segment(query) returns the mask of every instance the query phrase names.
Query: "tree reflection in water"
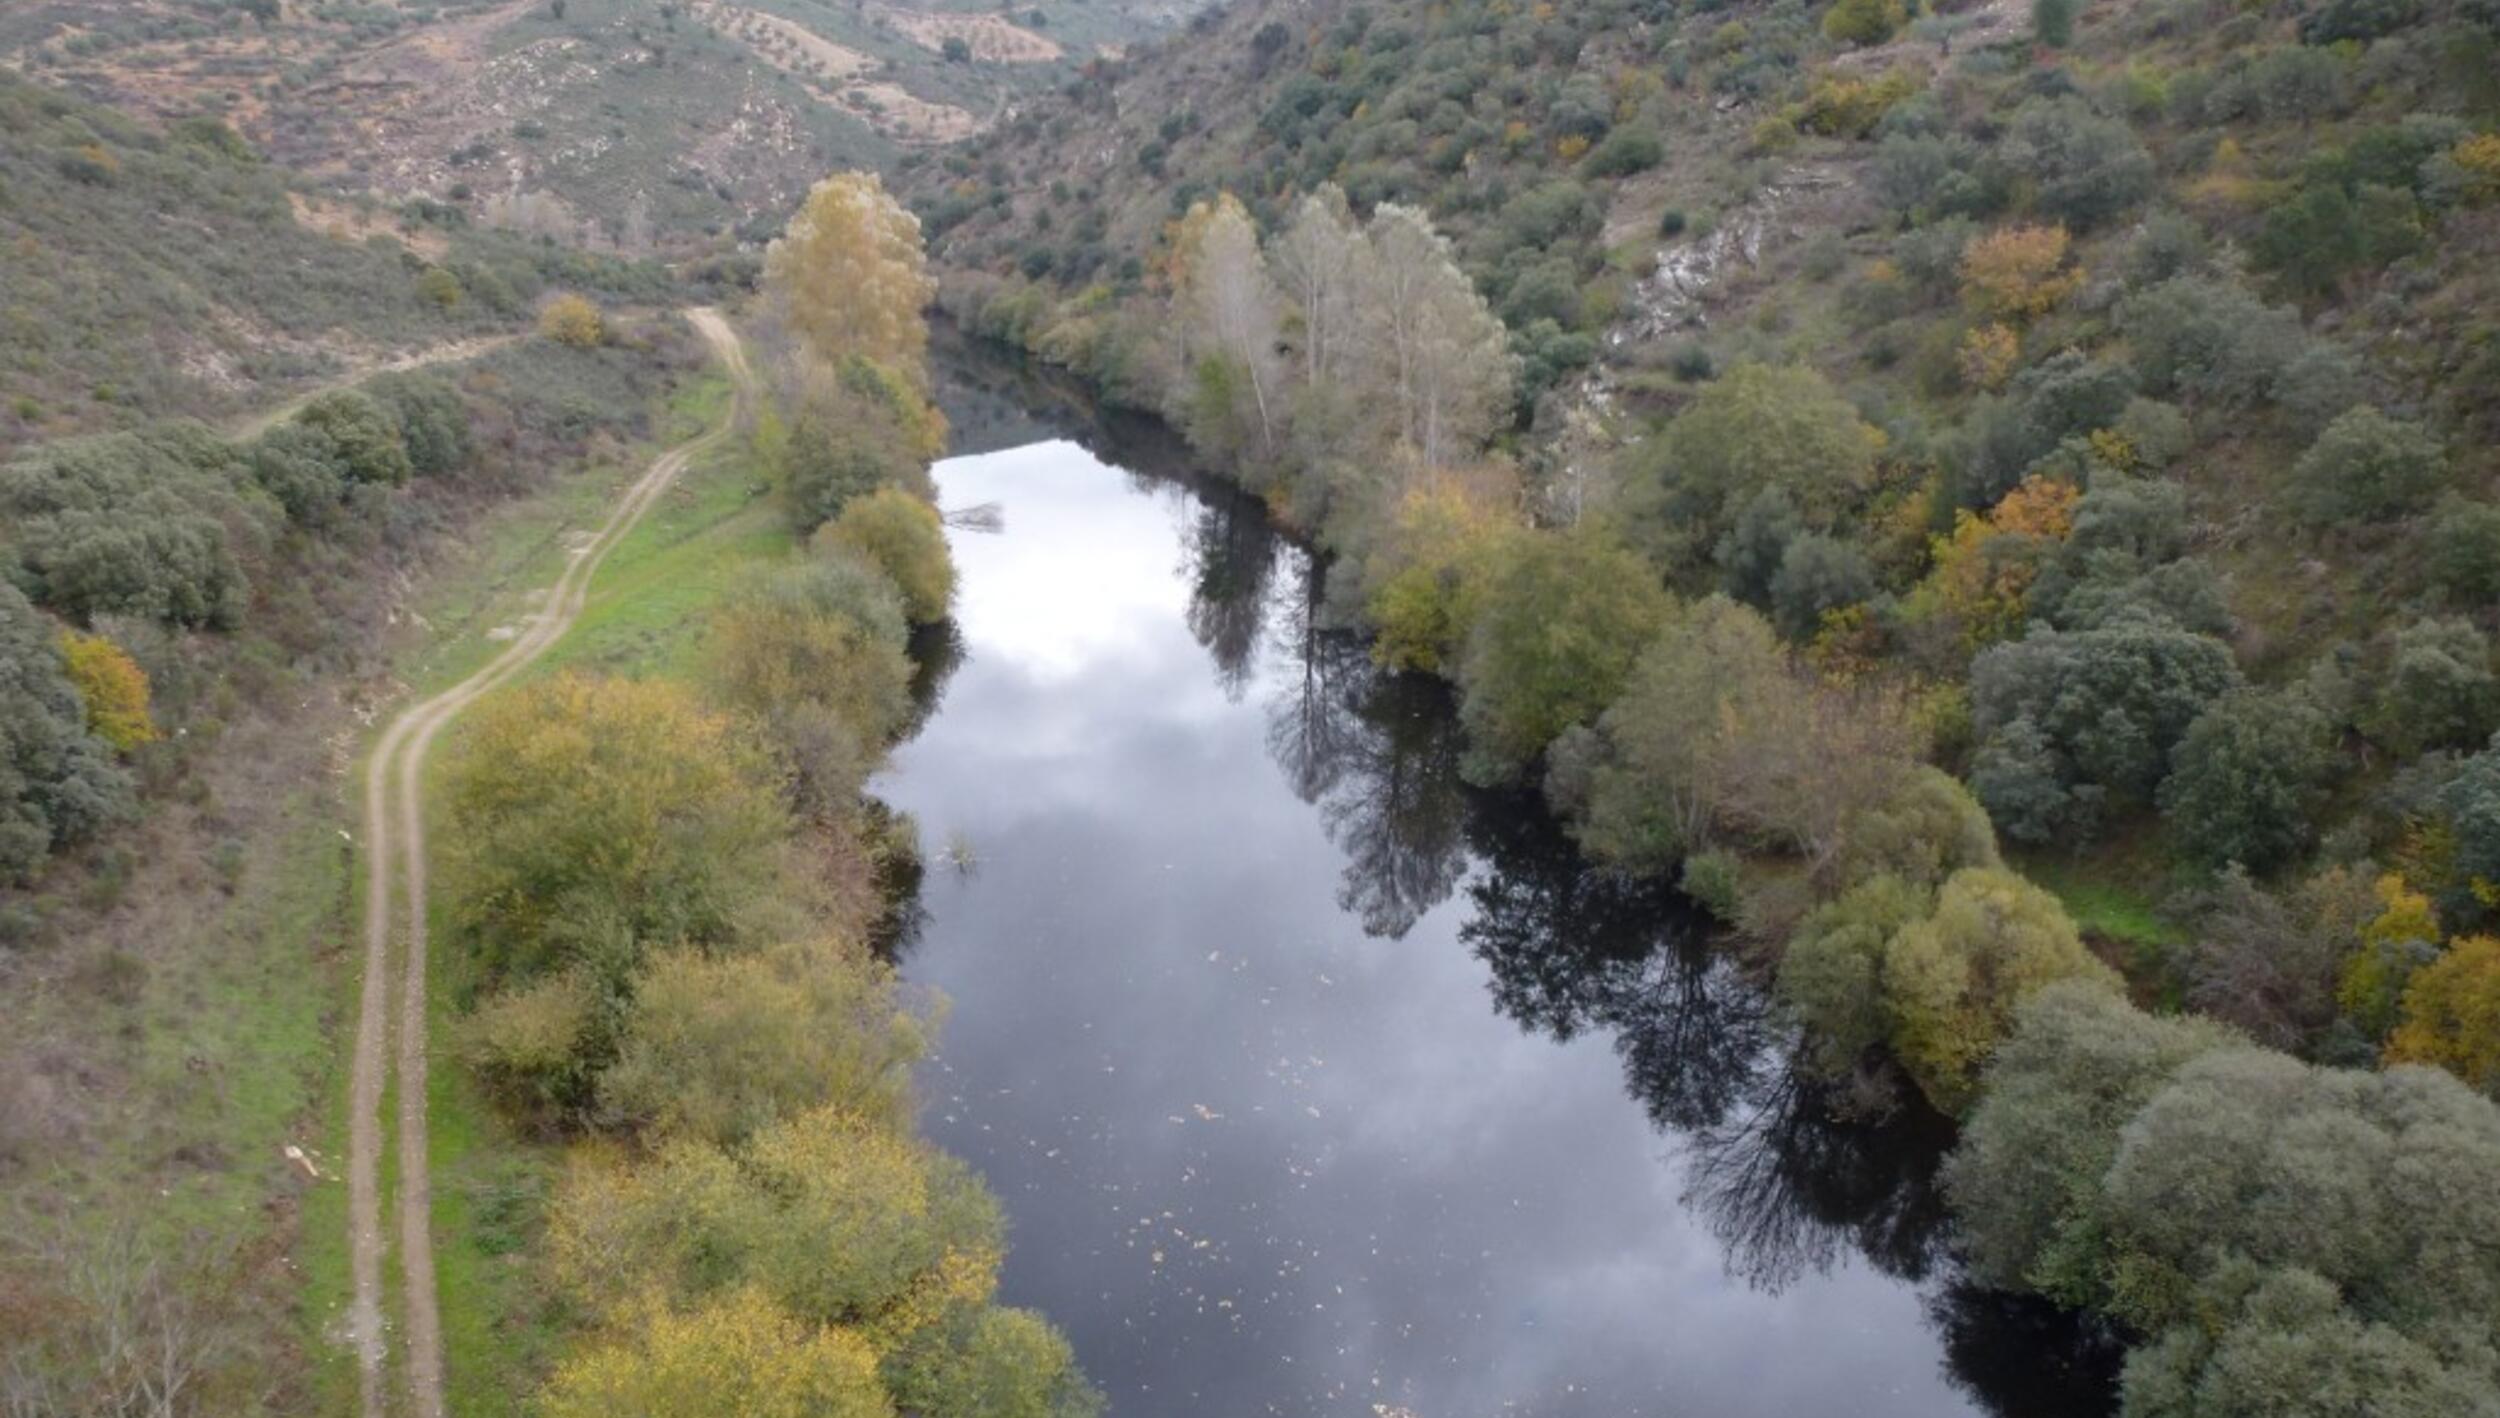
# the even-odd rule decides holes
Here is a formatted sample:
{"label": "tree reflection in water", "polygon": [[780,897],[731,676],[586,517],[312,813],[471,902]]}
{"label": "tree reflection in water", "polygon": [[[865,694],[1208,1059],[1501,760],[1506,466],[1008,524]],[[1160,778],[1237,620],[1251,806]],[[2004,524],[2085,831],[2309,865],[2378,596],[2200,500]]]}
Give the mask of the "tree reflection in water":
{"label": "tree reflection in water", "polygon": [[[1712,940],[1711,923],[1670,887],[1592,868],[1532,793],[1479,793],[1458,778],[1459,737],[1449,691],[1437,680],[1380,673],[1358,640],[1322,629],[1314,568],[1294,566],[1295,591],[1275,597],[1276,645],[1286,658],[1269,709],[1268,745],[1297,794],[1317,805],[1346,862],[1339,900],[1372,934],[1396,939],[1465,883],[1469,913],[1459,935],[1487,966],[1496,1009],[1525,1028],[1561,1040],[1610,1033],[1630,1092],[1658,1128],[1680,1138],[1686,1202],[1707,1218],[1731,1273],[1771,1291],[1858,1257],[1883,1273],[1930,1286],[1928,1313],[1943,1335],[1952,1381],[1994,1412],[2026,1418],[2108,1418],[2120,1350],[2111,1334],[2054,1307],[1981,1289],[1960,1278],[1936,1171],[1953,1138],[1950,1121],[1915,1105],[1880,1119],[1840,1117],[1827,1091],[1792,1068],[1793,1039],[1756,978]],[[1243,586],[1249,578],[1199,576],[1197,585]]]}
{"label": "tree reflection in water", "polygon": [[[1104,415],[1032,368],[953,356],[943,385],[961,453],[1069,436],[1155,494],[1184,486],[1198,498],[1183,574],[1193,593],[1187,622],[1234,699],[1264,670],[1272,685],[1267,746],[1296,795],[1314,805],[1345,860],[1338,901],[1373,936],[1397,940],[1466,884],[1468,915],[1460,936],[1487,966],[1496,1009],[1525,1028],[1563,1041],[1605,1030],[1623,1064],[1626,1087],[1659,1129],[1678,1138],[1687,1203],[1707,1217],[1732,1274],[1773,1291],[1858,1256],[1880,1271],[1927,1287],[1927,1313],[1942,1337],[1949,1379],[1983,1407],[2011,1418],[2109,1418],[2121,1345],[2109,1331],[2047,1304],[1970,1285],[1955,1263],[1935,1172],[1952,1139],[1949,1121],[1910,1107],[1882,1120],[1846,1120],[1789,1063],[1794,1042],[1756,980],[1727,952],[1713,948],[1709,923],[1673,890],[1590,869],[1533,795],[1476,793],[1458,779],[1458,729],[1448,688],[1433,679],[1380,673],[1357,638],[1327,629],[1315,559],[1277,535],[1257,500],[1197,472],[1179,441],[1153,421]],[[922,703],[932,703],[952,665],[936,670]]]}

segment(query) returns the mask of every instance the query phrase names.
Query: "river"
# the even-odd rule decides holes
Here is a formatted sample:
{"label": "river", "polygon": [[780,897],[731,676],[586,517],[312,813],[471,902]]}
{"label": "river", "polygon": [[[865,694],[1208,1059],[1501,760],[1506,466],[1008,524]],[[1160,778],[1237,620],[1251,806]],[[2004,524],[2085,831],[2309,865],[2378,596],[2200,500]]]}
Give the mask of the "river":
{"label": "river", "polygon": [[1534,803],[1464,790],[1448,696],[1436,683],[1375,674],[1357,641],[1316,628],[1313,559],[1272,530],[1255,503],[1190,475],[1166,439],[1109,433],[1009,380],[956,370],[946,396],[964,448],[935,472],[945,507],[997,504],[1004,530],[952,533],[962,581],[950,671],[876,790],[918,820],[929,863],[902,970],[953,1002],[923,1089],[927,1133],[985,1174],[1012,1218],[1003,1298],[1047,1312],[1120,1417],[1340,1414],[1422,1418],[1635,1415],[2100,1418],[2110,1412],[2110,1345],[2051,1310],[1982,1293],[1955,1278],[1932,1174],[1950,1134],[1932,1117],[1842,1126],[1784,1068],[1783,1041],[1761,995],[1674,897],[1586,872]]}

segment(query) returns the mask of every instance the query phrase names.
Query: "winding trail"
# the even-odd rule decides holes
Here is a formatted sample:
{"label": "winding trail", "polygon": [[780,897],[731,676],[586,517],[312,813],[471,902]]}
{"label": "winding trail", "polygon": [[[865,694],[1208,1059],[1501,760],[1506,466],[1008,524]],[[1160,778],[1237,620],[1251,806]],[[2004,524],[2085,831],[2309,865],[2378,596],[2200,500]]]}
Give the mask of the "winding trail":
{"label": "winding trail", "polygon": [[[382,1106],[386,1085],[396,1088],[397,1193],[408,1414],[418,1418],[444,1418],[443,1360],[431,1238],[426,1106],[427,853],[422,792],[425,761],[436,735],[466,707],[523,670],[559,640],[580,616],[599,565],[695,458],[731,435],[756,383],[738,336],[716,309],[694,308],[685,313],[733,377],[734,403],[721,425],[661,455],[625,492],[591,543],[575,555],[523,632],[487,665],[455,686],[405,711],[387,730],[366,764],[364,819],[367,876],[363,970],[352,1072],[348,1184],[353,1295],[348,1327],[358,1360],[363,1418],[382,1418],[390,1410],[385,1376],[384,1261],[386,1241],[379,1177],[383,1145]],[[392,1035],[389,1000],[395,864],[404,895],[404,940],[396,1039]]]}

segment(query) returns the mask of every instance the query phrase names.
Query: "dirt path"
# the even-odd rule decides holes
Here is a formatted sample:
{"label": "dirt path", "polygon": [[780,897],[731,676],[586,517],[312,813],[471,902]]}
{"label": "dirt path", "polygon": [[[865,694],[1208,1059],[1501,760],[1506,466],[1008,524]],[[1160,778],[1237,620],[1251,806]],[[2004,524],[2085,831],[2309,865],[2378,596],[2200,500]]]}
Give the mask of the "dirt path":
{"label": "dirt path", "polygon": [[[520,672],[558,641],[580,615],[598,566],[694,458],[729,436],[755,382],[738,337],[717,311],[696,308],[686,313],[732,375],[737,397],[724,424],[660,456],[627,490],[593,540],[574,557],[522,634],[483,668],[456,686],[406,711],[389,728],[368,760],[365,787],[367,882],[364,965],[351,1084],[349,1179],[352,1300],[350,1320],[364,1418],[382,1418],[386,1411],[383,1257],[386,1245],[379,1180],[382,1145],[382,1098],[395,1064],[399,1228],[409,1414],[424,1418],[444,1416],[443,1361],[429,1224],[431,1203],[427,1165],[426,1082],[427,855],[422,794],[425,760],[436,735],[468,705]],[[388,1001],[394,864],[403,883],[405,935],[396,1040],[392,1038]]]}
{"label": "dirt path", "polygon": [[407,372],[439,364],[471,360],[515,343],[523,337],[521,331],[449,341],[380,360],[352,361],[347,372],[290,398],[275,407],[235,420],[229,432],[233,442],[247,441],[275,426],[321,395],[352,386],[379,374]]}

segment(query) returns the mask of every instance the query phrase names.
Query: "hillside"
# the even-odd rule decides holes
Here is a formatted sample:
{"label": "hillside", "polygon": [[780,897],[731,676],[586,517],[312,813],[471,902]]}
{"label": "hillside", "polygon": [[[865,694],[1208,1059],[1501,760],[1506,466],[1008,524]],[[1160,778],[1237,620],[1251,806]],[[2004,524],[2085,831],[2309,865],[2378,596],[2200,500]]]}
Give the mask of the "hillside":
{"label": "hillside", "polygon": [[[2330,646],[2369,644],[2420,612],[2493,614],[2476,577],[2435,587],[2417,548],[2440,495],[2488,495],[2500,470],[2500,220],[2490,199],[2500,187],[2500,37],[2483,9],[2329,4],[2231,16],[2199,4],[2100,5],[2084,10],[2069,48],[2035,46],[2029,11],[2002,2],[1924,18],[1866,47],[1829,38],[1822,14],[1796,5],[1737,5],[1685,13],[1663,0],[1623,0],[1530,12],[1497,5],[1248,3],[1227,9],[958,150],[912,164],[909,184],[957,300],[975,307],[1028,281],[1071,298],[1063,318],[1124,329],[1107,311],[1159,301],[1172,224],[1193,202],[1230,191],[1272,236],[1302,193],[1336,182],[1358,215],[1387,202],[1428,210],[1521,356],[1519,452],[1548,505],[1612,500],[1649,475],[1634,450],[1719,372],[1748,361],[1813,367],[1885,435],[1884,497],[1858,535],[1885,596],[1906,597],[1932,567],[1925,533],[1951,533],[1956,506],[1980,514],[2067,436],[2093,427],[2015,429],[2068,365],[2107,373],[2115,399],[2155,398],[2187,419],[2134,460],[2184,496],[2187,547],[2223,602],[2237,656],[2262,678],[2298,678]],[[2291,469],[2329,420],[2362,402],[2427,429],[2443,454],[2438,476],[2381,513],[2326,521],[2295,511]],[[1968,278],[1966,248],[1990,230],[2034,230],[2055,249],[2010,310]],[[2156,330],[2149,291],[2177,275],[2214,325]],[[1134,347],[1094,356],[1137,372],[1165,357],[1139,327]],[[1721,575],[1708,556],[1669,574],[1688,588]],[[2209,352],[2223,325],[2246,331],[2251,349]],[[1957,672],[1968,651],[1921,658],[1928,671]],[[2237,355],[2240,371],[2179,366]]]}
{"label": "hillside", "polygon": [[195,117],[161,129],[0,74],[0,241],[10,254],[10,277],[0,305],[0,451],[45,438],[124,427],[176,415],[216,418],[278,404],[290,393],[426,357],[479,347],[527,324],[548,289],[567,285],[627,299],[649,299],[668,287],[656,269],[566,252],[500,233],[412,221],[364,206],[310,196],[224,124]]}
{"label": "hillside", "polygon": [[640,254],[734,231],[765,233],[827,169],[885,165],[900,151],[955,140],[980,130],[1011,104],[1063,82],[1098,56],[1177,22],[1179,6],[1146,0],[1048,0],[1007,11],[935,3],[871,4],[781,0],[751,6],[708,0],[512,0],[270,6],[163,0],[134,5],[84,0],[41,0],[0,18],[0,51],[17,69],[156,122],[219,113],[252,142],[340,195],[441,204],[475,220],[577,245]]}

